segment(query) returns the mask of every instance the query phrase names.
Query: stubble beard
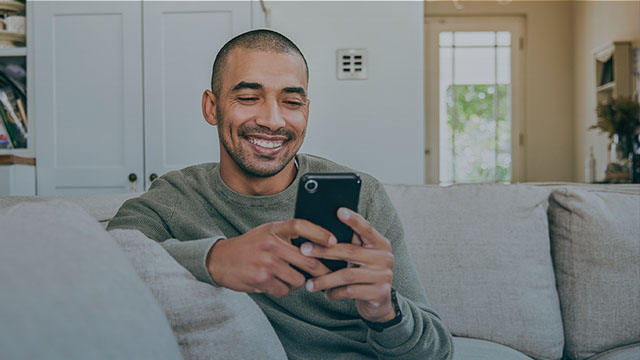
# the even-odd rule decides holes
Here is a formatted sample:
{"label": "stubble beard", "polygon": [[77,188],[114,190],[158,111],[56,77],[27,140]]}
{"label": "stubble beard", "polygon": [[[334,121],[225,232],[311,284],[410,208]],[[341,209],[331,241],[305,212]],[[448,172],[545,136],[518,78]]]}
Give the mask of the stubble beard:
{"label": "stubble beard", "polygon": [[[277,165],[264,167],[256,166],[259,164],[253,164],[248,155],[243,147],[234,150],[230,145],[231,141],[228,142],[225,137],[225,134],[232,136],[230,128],[226,124],[219,109],[215,109],[218,121],[219,140],[228,155],[241,170],[247,175],[253,177],[265,178],[274,176],[282,171],[294,157],[298,149],[296,149],[289,154],[286,153],[287,149],[283,149],[284,153],[278,157],[283,159]],[[280,129],[275,132],[260,126],[256,126],[252,127],[247,125],[242,125],[238,130],[238,137],[242,138],[245,133],[260,133],[270,135],[283,135],[288,138],[283,145],[291,141],[297,140],[296,134],[289,130],[284,129]],[[274,161],[268,161],[271,163]]]}

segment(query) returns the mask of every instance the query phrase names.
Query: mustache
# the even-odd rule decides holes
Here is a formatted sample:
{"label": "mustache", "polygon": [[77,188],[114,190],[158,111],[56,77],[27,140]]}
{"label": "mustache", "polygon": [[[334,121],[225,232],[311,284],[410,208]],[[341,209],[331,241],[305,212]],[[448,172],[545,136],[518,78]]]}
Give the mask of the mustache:
{"label": "mustache", "polygon": [[288,140],[292,140],[296,138],[296,134],[292,131],[288,129],[282,128],[273,131],[266,127],[258,125],[257,126],[253,125],[246,125],[238,128],[238,136],[245,136],[249,134],[261,134],[275,136],[285,136]]}

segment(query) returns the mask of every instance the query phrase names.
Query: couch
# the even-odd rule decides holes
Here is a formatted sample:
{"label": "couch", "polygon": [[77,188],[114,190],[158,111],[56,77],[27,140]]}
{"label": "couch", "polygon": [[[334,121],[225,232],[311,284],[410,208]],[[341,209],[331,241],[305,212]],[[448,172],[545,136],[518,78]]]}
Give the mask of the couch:
{"label": "couch", "polygon": [[[432,307],[438,312],[454,336],[454,359],[566,359],[623,360],[640,359],[640,185],[592,185],[543,183],[539,184],[473,184],[444,187],[424,185],[386,185],[386,189],[402,218],[406,240]],[[105,225],[130,194],[76,198],[0,197],[0,359],[60,358],[69,359],[135,358],[140,359],[212,358],[227,359],[277,359],[286,357],[278,338],[262,313],[247,295],[200,283],[166,253],[161,246],[134,230],[103,231]]]}

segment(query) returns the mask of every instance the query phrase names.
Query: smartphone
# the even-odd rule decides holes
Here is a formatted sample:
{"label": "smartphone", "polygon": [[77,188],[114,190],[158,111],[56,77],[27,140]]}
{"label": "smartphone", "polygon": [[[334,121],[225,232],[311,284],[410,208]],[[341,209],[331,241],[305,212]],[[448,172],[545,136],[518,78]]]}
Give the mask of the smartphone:
{"label": "smartphone", "polygon": [[[361,185],[361,179],[356,173],[307,173],[300,178],[295,209],[295,218],[307,220],[331,232],[337,239],[338,243],[352,243],[353,230],[337,218],[338,208],[345,207],[357,212]],[[347,262],[340,260],[320,259],[332,272],[347,267]],[[292,239],[292,243],[298,247],[309,240],[302,238]],[[311,277],[308,273],[296,268],[307,278]]]}

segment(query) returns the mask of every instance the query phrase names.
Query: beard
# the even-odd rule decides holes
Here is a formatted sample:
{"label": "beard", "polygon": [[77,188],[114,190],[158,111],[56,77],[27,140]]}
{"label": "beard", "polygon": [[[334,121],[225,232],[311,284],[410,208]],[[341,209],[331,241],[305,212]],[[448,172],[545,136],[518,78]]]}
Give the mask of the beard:
{"label": "beard", "polygon": [[229,126],[227,126],[219,109],[217,107],[216,112],[218,123],[219,140],[228,155],[241,170],[249,176],[254,177],[264,178],[273,176],[281,172],[289,163],[293,158],[297,152],[298,148],[287,148],[286,145],[297,140],[297,136],[293,131],[283,128],[273,131],[263,126],[246,124],[241,126],[237,129],[237,138],[244,138],[246,134],[259,134],[285,136],[282,152],[275,158],[268,157],[252,154],[250,150],[242,146],[234,147],[231,138],[233,135]]}

